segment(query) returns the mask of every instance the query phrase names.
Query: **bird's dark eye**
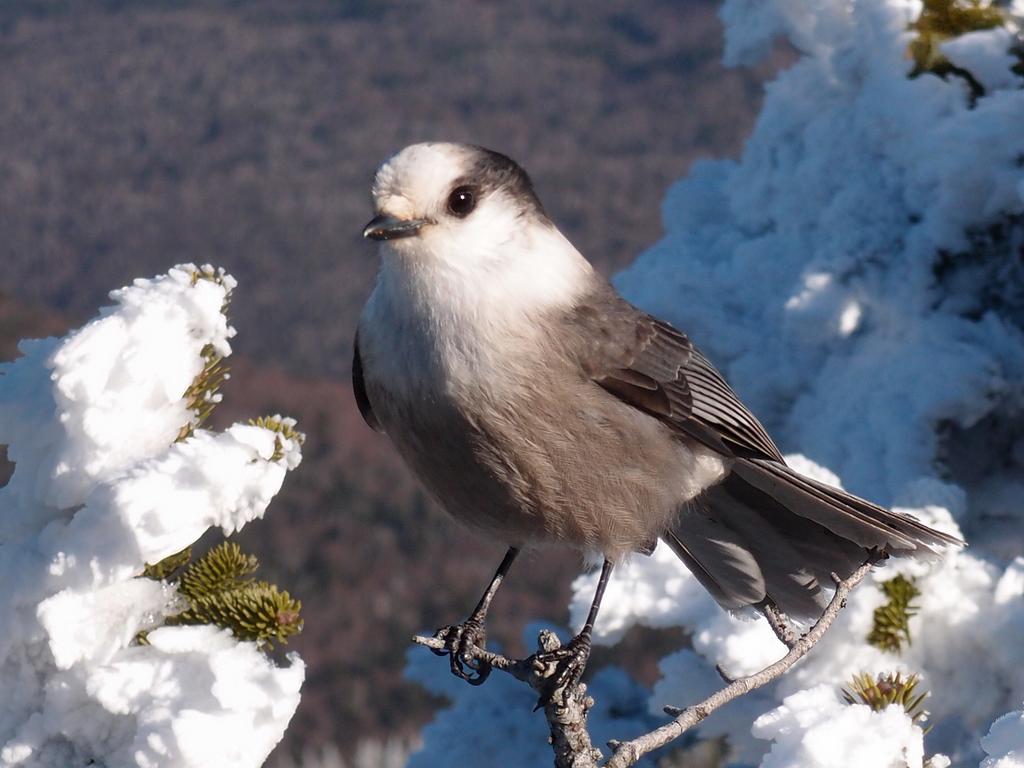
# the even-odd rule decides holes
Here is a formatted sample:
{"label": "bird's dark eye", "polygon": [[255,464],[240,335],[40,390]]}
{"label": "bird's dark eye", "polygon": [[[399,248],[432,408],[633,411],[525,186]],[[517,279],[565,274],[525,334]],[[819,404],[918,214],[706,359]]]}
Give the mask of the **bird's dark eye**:
{"label": "bird's dark eye", "polygon": [[466,217],[473,211],[476,206],[476,197],[471,187],[461,186],[454,189],[449,196],[447,203],[448,211],[453,215],[460,218]]}

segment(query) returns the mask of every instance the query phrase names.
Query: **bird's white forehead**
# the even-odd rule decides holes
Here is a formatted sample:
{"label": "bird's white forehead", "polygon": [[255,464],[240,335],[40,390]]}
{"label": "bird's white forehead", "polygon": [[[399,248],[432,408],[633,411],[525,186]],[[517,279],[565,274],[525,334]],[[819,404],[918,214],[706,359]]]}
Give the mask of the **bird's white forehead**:
{"label": "bird's white forehead", "polygon": [[373,201],[377,211],[402,218],[425,214],[429,208],[446,198],[453,182],[468,172],[471,164],[470,152],[463,145],[446,143],[423,143],[408,146],[385,162],[377,171],[372,188]]}

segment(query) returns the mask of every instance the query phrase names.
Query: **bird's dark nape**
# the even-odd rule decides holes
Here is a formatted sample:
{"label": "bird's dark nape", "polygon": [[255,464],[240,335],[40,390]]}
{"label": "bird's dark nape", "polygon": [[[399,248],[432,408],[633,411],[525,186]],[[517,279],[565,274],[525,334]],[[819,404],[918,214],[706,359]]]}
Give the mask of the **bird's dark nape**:
{"label": "bird's dark nape", "polygon": [[478,185],[484,193],[503,189],[515,201],[521,204],[524,209],[546,219],[547,215],[534,189],[532,181],[526,171],[513,159],[501,153],[479,146],[472,146],[476,155],[471,169],[464,178],[468,182]]}

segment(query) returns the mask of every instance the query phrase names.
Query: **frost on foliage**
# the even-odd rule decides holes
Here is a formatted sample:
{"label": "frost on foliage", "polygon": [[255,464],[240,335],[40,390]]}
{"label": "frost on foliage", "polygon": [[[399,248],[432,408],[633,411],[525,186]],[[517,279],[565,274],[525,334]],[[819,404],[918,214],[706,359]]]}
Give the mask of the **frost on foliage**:
{"label": "frost on foliage", "polygon": [[[1023,365],[1020,306],[1015,307],[1024,275],[1011,271],[1022,234],[1017,228],[984,260],[971,255],[972,237],[1024,213],[1024,133],[1019,130],[1024,101],[1020,85],[992,91],[969,109],[962,81],[929,76],[907,79],[908,24],[919,5],[895,0],[852,3],[832,0],[815,4],[731,2],[725,5],[727,47],[739,57],[782,32],[806,55],[769,85],[761,116],[740,160],[703,162],[669,191],[662,213],[667,234],[616,282],[636,302],[675,321],[712,355],[787,450],[798,450],[838,473],[851,490],[889,500],[910,480],[933,473],[933,461],[942,450],[939,424],[966,430],[996,412],[1008,417],[1020,411]],[[773,23],[762,29],[755,21],[769,15]]]}
{"label": "frost on foliage", "polygon": [[[258,645],[269,647],[276,643],[287,643],[287,639],[302,630],[301,603],[268,582],[255,580],[253,575],[259,566],[257,557],[244,554],[239,546],[232,542],[222,542],[186,568],[174,583],[185,604],[182,611],[167,619],[169,624],[210,624],[229,629],[237,639],[255,641]],[[178,555],[168,559],[172,564],[179,561]]]}
{"label": "frost on foliage", "polygon": [[[1012,560],[1024,550],[1024,171],[1024,95],[1017,20],[985,30],[972,22],[950,34],[939,25],[931,38],[941,56],[972,75],[983,94],[961,75],[912,74],[922,3],[914,0],[726,0],[723,9],[726,64],[755,64],[781,35],[801,57],[767,86],[762,112],[739,160],[699,161],[663,202],[664,237],[615,280],[629,300],[684,329],[718,366],[774,435],[796,469],[916,516],[939,530],[964,534],[971,546],[928,563],[892,561],[859,586],[819,647],[777,682],[718,711],[699,726],[700,737],[727,735],[737,764],[756,764],[768,749],[765,765],[882,765],[904,747],[919,767],[922,736],[906,715],[849,707],[837,697],[854,674],[920,674],[931,714],[928,750],[948,752],[958,766],[982,760],[981,738],[996,717],[1019,706],[1024,692],[1024,559]],[[665,546],[648,558],[637,556],[614,572],[594,631],[597,641],[615,643],[633,624],[685,627],[693,645],[662,660],[649,711],[695,703],[720,685],[715,664],[732,677],[759,671],[786,651],[764,621],[723,613]],[[901,574],[919,588],[899,650],[871,645],[875,613],[889,600],[880,586]],[[593,594],[595,576],[576,581],[571,617],[578,628]],[[1002,721],[984,748],[999,755],[1020,722]],[[800,740],[811,733],[834,754],[825,758]],[[750,722],[770,710],[775,712],[751,734]],[[1022,16],[1024,2],[1001,4]],[[518,717],[509,703],[503,717]],[[954,1],[931,0],[931,9]]]}
{"label": "frost on foliage", "polygon": [[772,748],[761,763],[761,768],[848,768],[852,766],[870,766],[874,768],[917,768],[923,764],[922,732],[899,706],[891,706],[877,712],[863,704],[849,705],[839,699],[833,686],[822,685],[787,696],[780,706],[757,719],[753,727],[754,736],[773,740]]}
{"label": "frost on foliage", "polygon": [[[750,737],[751,711],[765,712],[802,690],[826,684],[835,692],[856,673],[918,673],[931,694],[929,748],[949,752],[957,765],[981,760],[980,739],[995,717],[1018,706],[1024,693],[1024,572],[1013,556],[1024,550],[1024,299],[1024,130],[1024,79],[1014,73],[1016,22],[942,41],[941,52],[957,66],[970,70],[986,92],[975,99],[962,77],[910,76],[908,49],[922,4],[901,0],[799,2],[732,0],[724,5],[727,62],[753,63],[782,34],[803,56],[768,86],[760,119],[739,160],[702,162],[670,190],[662,207],[666,236],[616,280],[629,299],[685,329],[719,366],[780,442],[801,471],[831,470],[852,491],[902,509],[945,531],[962,531],[972,546],[931,563],[890,562],[851,595],[848,606],[819,647],[777,683],[719,712],[700,727],[702,736],[728,734],[737,761],[750,764],[769,746]],[[765,624],[723,614],[666,550],[620,568],[607,593],[596,632],[612,643],[633,624],[684,626],[694,646],[662,660],[663,677],[654,688],[650,709],[695,702],[715,684],[715,663],[732,676],[757,671],[785,651]],[[902,651],[885,651],[868,643],[876,610],[887,602],[880,585],[901,573],[921,590]],[[577,581],[573,619],[593,590],[591,577]],[[786,739],[762,724],[757,737]],[[785,723],[800,724],[791,706]],[[805,726],[830,731],[826,721]]]}
{"label": "frost on foliage", "polygon": [[[287,472],[300,461],[299,443],[268,427],[237,424],[219,434],[199,429],[176,443],[184,427],[196,425],[196,404],[185,397],[212,355],[227,357],[233,332],[222,311],[234,280],[222,272],[186,265],[111,293],[112,303],[91,322],[64,338],[22,342],[20,359],[0,366],[0,438],[16,468],[0,495],[0,692],[0,766],[141,766],[260,765],[278,740],[297,705],[305,667],[293,654],[288,668],[277,668],[251,645],[213,627],[160,627],[165,618],[184,609],[176,590],[161,582],[137,578],[146,567],[189,546],[213,525],[230,533],[263,514]],[[148,646],[132,643],[140,631],[148,631]]]}
{"label": "frost on foliage", "polygon": [[901,672],[872,675],[864,673],[855,676],[843,690],[843,699],[850,704],[864,704],[877,712],[894,705],[900,706],[913,723],[922,725],[928,720],[929,712],[923,707],[929,694],[919,688],[920,678],[914,674],[904,677]]}
{"label": "frost on foliage", "polygon": [[1003,716],[995,721],[987,735],[982,738],[981,744],[987,756],[982,762],[980,768],[1024,768],[1024,711],[1014,711]]}
{"label": "frost on foliage", "polygon": [[1019,86],[1020,78],[1013,70],[1019,59],[1010,51],[1016,40],[1013,31],[1004,27],[994,29],[972,32],[941,44],[941,53],[955,65],[969,71],[972,75],[986,90],[1001,89],[1011,89]]}

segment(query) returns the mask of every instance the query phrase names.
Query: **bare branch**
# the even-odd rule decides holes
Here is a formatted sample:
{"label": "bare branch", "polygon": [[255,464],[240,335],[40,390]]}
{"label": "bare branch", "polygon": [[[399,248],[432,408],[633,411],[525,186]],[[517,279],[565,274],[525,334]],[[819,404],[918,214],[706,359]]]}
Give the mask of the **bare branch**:
{"label": "bare branch", "polygon": [[[549,727],[556,768],[598,768],[602,755],[593,745],[586,725],[588,713],[595,701],[587,694],[586,684],[576,683],[564,689],[557,689],[547,697],[544,711]],[[512,660],[474,645],[471,649],[471,657],[488,663],[495,669],[501,670],[530,685],[540,696],[550,690],[550,681],[558,672],[558,664],[541,664],[535,654],[523,660]],[[538,637],[538,653],[548,653],[560,647],[561,643],[553,632],[544,629]],[[416,636],[413,642],[435,650],[445,650],[445,641],[441,638]]]}
{"label": "bare branch", "polygon": [[724,668],[721,664],[715,664],[715,670],[724,683],[731,684],[735,679],[726,672]]}
{"label": "bare branch", "polygon": [[844,580],[833,574],[836,585],[835,593],[822,615],[809,631],[797,640],[783,658],[757,673],[736,680],[703,701],[682,710],[673,710],[669,713],[678,714],[673,721],[641,737],[617,744],[613,754],[606,764],[606,768],[626,768],[635,764],[643,755],[672,741],[700,722],[723,705],[778,678],[810,651],[826,632],[844,605],[848,594],[869,572],[874,563],[868,561],[848,578]]}
{"label": "bare branch", "polygon": [[[827,631],[842,608],[850,591],[864,578],[874,564],[873,560],[866,563],[845,580],[833,574],[836,591],[822,615],[807,633],[798,638],[784,614],[771,606],[764,612],[774,632],[790,650],[781,659],[753,675],[732,680],[719,671],[728,685],[703,701],[684,709],[665,707],[666,712],[674,717],[672,721],[644,735],[626,742],[614,741],[608,743],[614,754],[603,764],[601,752],[593,746],[586,725],[588,712],[595,705],[582,682],[550,694],[550,680],[557,674],[557,665],[539,663],[536,654],[522,660],[514,660],[472,645],[466,662],[479,660],[530,685],[539,694],[549,692],[544,710],[550,730],[556,768],[627,768],[634,765],[642,756],[675,740],[723,705],[778,678],[811,650]],[[554,633],[544,630],[538,638],[538,653],[549,652],[561,646]],[[438,651],[445,651],[445,642],[442,638],[415,636],[413,642]]]}

